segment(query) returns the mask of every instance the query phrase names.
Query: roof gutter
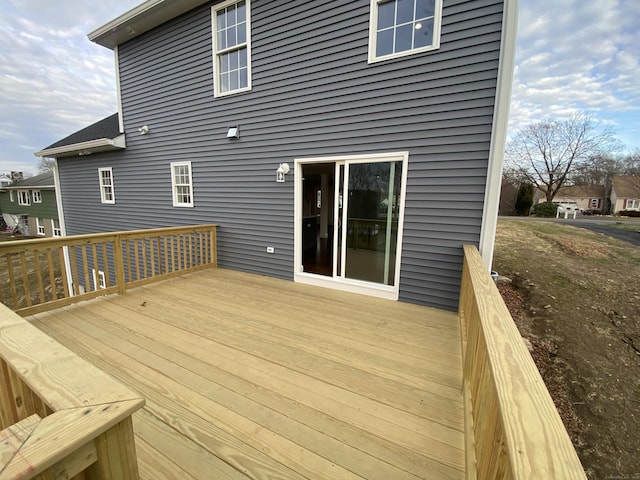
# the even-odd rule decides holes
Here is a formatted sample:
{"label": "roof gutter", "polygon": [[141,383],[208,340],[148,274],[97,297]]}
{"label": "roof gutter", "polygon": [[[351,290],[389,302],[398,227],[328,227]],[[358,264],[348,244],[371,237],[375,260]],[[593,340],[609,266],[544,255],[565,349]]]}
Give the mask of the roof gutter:
{"label": "roof gutter", "polygon": [[125,135],[123,134],[113,139],[108,138],[104,138],[68,145],[47,149],[34,153],[35,156],[53,158],[73,156],[77,155],[82,156],[105,151],[117,150],[126,148]]}
{"label": "roof gutter", "polygon": [[112,50],[118,45],[138,36],[180,15],[209,2],[210,0],[148,0],[144,2],[88,34],[89,40]]}

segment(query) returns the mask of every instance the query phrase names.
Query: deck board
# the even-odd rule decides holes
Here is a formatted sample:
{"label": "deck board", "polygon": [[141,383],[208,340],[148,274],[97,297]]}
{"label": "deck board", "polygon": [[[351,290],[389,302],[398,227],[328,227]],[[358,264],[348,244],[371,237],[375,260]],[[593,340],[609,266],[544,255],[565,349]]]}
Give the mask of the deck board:
{"label": "deck board", "polygon": [[464,478],[464,451],[459,324],[452,313],[219,269],[190,274],[133,290],[122,296],[107,296],[30,317],[41,329],[147,398],[147,406],[133,418],[142,478],[244,478],[375,479]]}

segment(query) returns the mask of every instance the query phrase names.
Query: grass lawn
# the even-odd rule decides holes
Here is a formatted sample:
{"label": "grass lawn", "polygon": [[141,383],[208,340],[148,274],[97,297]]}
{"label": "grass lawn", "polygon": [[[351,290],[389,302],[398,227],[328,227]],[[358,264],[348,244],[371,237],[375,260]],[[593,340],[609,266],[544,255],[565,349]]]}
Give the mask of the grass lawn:
{"label": "grass lawn", "polygon": [[589,477],[593,479],[620,478],[640,478],[640,336],[640,248],[601,234],[562,224],[538,221],[513,221],[501,219],[498,226],[494,267],[501,275],[511,278],[513,282],[498,285],[523,336],[530,341],[532,354],[554,399]]}

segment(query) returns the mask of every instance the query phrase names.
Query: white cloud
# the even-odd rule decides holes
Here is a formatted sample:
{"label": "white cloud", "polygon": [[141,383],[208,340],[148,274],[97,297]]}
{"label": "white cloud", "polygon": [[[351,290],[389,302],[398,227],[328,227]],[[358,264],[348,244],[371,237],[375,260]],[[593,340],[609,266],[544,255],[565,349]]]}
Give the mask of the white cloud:
{"label": "white cloud", "polygon": [[3,101],[0,117],[0,172],[17,169],[35,172],[38,160],[33,156],[34,152],[116,111],[116,100],[113,53],[109,50],[94,44],[87,39],[86,34],[138,4],[140,0],[113,0],[109,2],[86,2],[78,0],[63,0],[55,2],[48,0],[10,0],[0,5],[0,89]]}
{"label": "white cloud", "polygon": [[[610,0],[605,3],[599,0],[521,0],[519,26],[510,125],[512,130],[539,119],[564,119],[579,111],[590,111],[604,123],[613,124],[621,138],[633,147],[640,145],[640,139],[635,137],[640,121],[640,65],[640,2],[633,0]],[[632,113],[634,121],[629,122],[630,116],[624,112]]]}

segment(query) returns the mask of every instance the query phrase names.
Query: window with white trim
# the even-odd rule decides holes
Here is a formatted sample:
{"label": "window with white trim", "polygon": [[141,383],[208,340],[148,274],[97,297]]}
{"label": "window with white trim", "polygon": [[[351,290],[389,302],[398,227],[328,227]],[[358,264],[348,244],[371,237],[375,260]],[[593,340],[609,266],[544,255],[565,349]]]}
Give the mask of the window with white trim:
{"label": "window with white trim", "polygon": [[629,209],[640,209],[640,199],[627,199],[627,203],[626,208]]}
{"label": "window with white trim", "polygon": [[600,204],[600,199],[590,199],[590,207],[591,209],[595,209],[599,208]]}
{"label": "window with white trim", "polygon": [[439,48],[442,10],[442,0],[371,0],[370,19],[369,63],[431,50]]}
{"label": "window with white trim", "polygon": [[171,162],[171,174],[172,186],[173,206],[175,207],[193,207],[193,196],[192,179],[191,162]]}
{"label": "window with white trim", "polygon": [[115,197],[113,177],[112,167],[107,167],[105,168],[98,168],[100,187],[101,203],[106,204],[115,204]]}
{"label": "window with white trim", "polygon": [[14,191],[12,190],[10,190],[10,202],[15,202],[14,193]]}
{"label": "window with white trim", "polygon": [[52,228],[53,236],[56,237],[60,237],[61,235],[61,229],[59,221],[55,219],[53,219],[51,220],[52,224]]}
{"label": "window with white trim", "polygon": [[214,58],[214,97],[251,90],[250,5],[249,0],[238,1],[231,0],[212,7],[213,40]]}
{"label": "window with white trim", "polygon": [[[107,288],[106,281],[106,279],[104,271],[97,271],[97,273],[95,269],[92,269],[92,275],[94,290],[103,289]],[[96,286],[96,272],[97,274],[97,279],[98,281]]]}
{"label": "window with white trim", "polygon": [[45,229],[43,221],[40,218],[36,217],[36,221],[37,233],[38,236],[44,236],[45,234]]}
{"label": "window with white trim", "polygon": [[28,206],[31,204],[30,199],[30,192],[27,190],[19,190],[18,193],[18,203],[19,205]]}
{"label": "window with white trim", "polygon": [[33,189],[32,194],[33,203],[42,203],[42,198],[41,191],[39,190],[34,190]]}

